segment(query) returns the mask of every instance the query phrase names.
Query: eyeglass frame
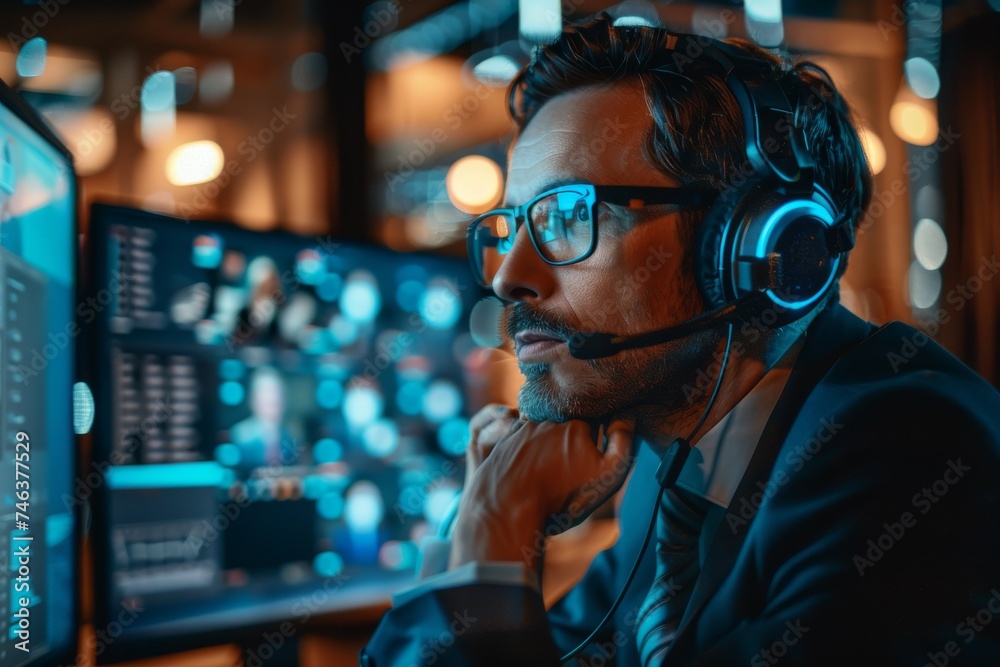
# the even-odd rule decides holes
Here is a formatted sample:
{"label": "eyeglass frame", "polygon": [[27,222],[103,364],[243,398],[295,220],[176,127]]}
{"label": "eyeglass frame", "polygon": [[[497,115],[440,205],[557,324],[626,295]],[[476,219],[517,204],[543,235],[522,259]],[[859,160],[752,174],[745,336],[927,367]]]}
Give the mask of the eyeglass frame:
{"label": "eyeglass frame", "polygon": [[582,198],[590,201],[590,241],[586,251],[574,259],[559,261],[553,261],[546,258],[539,247],[532,225],[527,226],[528,236],[537,255],[550,266],[565,266],[583,261],[592,255],[597,246],[597,205],[604,202],[634,209],[649,206],[672,204],[687,209],[696,209],[708,207],[717,197],[717,192],[681,187],[616,185],[612,186],[583,183],[567,183],[546,190],[533,197],[523,204],[512,207],[496,208],[479,215],[467,227],[467,250],[475,277],[481,286],[488,287],[492,284],[486,281],[477,247],[475,231],[482,221],[492,216],[504,215],[514,219],[514,228],[511,237],[515,237],[519,228],[525,225],[530,208],[542,199],[573,188],[585,190]]}

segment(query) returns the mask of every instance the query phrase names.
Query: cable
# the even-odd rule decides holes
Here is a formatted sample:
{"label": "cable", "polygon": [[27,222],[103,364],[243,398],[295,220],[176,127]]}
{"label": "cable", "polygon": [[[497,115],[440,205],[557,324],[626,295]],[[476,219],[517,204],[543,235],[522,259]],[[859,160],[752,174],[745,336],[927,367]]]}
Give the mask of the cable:
{"label": "cable", "polygon": [[600,623],[583,642],[574,649],[560,658],[560,663],[564,663],[570,660],[590,644],[607,624],[623,600],[637,572],[650,540],[656,523],[660,503],[666,487],[660,487],[649,523],[638,555],[632,567],[624,585],[618,596]]}
{"label": "cable", "polygon": [[[659,485],[659,489],[649,523],[637,556],[622,589],[604,617],[594,630],[575,648],[563,655],[560,659],[560,665],[572,659],[592,642],[608,623],[622,602],[637,572],[650,541],[659,511],[659,507],[667,485]],[[733,329],[733,324],[728,322],[726,345],[718,376],[713,391],[703,412],[698,422],[687,439],[689,443],[703,426],[717,398],[728,361],[731,348]]]}
{"label": "cable", "polygon": [[699,421],[687,439],[689,443],[701,428],[704,424],[714,403],[717,398],[728,361],[732,343],[733,325],[730,321],[727,328],[727,339],[723,358],[721,362],[719,374],[716,383],[705,410],[703,412]]}

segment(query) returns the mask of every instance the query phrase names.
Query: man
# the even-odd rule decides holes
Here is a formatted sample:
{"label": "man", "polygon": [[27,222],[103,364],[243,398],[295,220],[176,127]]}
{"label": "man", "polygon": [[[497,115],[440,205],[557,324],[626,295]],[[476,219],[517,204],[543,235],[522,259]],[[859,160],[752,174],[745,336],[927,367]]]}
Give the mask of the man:
{"label": "man", "polygon": [[252,415],[230,427],[230,437],[240,452],[239,471],[246,477],[255,469],[262,467],[290,466],[298,462],[299,455],[297,443],[285,424],[286,398],[285,382],[276,369],[265,366],[255,370],[250,381],[249,394],[249,404]]}
{"label": "man", "polygon": [[[839,307],[834,281],[793,321],[778,325],[776,310],[742,311],[732,327],[711,316],[687,335],[586,360],[573,356],[582,332],[613,332],[621,341],[688,322],[717,307],[718,296],[705,286],[706,207],[674,190],[674,204],[651,204],[653,188],[728,194],[741,180],[748,160],[742,108],[708,56],[674,51],[679,39],[658,28],[615,27],[604,17],[566,31],[512,84],[512,113],[518,130],[509,158],[506,205],[518,211],[477,221],[473,237],[485,226],[504,243],[473,242],[473,264],[509,304],[504,319],[525,378],[517,411],[492,405],[473,419],[469,479],[453,535],[447,569],[397,597],[360,659],[363,665],[554,665],[598,627],[599,632],[576,657],[584,665],[653,665],[1000,664],[1000,484],[1000,398],[992,388],[931,341],[904,365],[892,364],[892,354],[921,334],[899,322],[877,329]],[[851,224],[857,225],[871,196],[871,178],[846,106],[822,71],[804,64],[793,68],[742,42],[724,52],[757,61],[796,103],[795,122],[805,139],[816,182]],[[621,537],[613,548],[599,555],[582,581],[546,615],[538,587],[545,535],[579,521],[618,488],[630,468],[633,472],[620,513]],[[582,252],[562,253],[557,244],[572,238],[567,226],[589,222],[585,205],[573,221],[545,214],[564,195],[625,191],[624,197],[596,202],[595,243]],[[806,247],[828,231],[834,247],[838,221],[831,216],[828,229],[768,257],[764,282],[812,261]],[[680,437],[695,447],[677,476],[668,473]],[[601,625],[641,555],[633,580],[608,624]],[[656,509],[656,539],[643,545],[650,511]]]}

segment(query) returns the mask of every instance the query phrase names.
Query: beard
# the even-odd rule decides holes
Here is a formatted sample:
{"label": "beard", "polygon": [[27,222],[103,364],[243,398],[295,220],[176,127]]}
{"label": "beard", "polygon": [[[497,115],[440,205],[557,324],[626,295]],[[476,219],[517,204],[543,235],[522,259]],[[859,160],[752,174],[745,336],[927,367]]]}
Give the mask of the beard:
{"label": "beard", "polygon": [[[715,357],[718,338],[715,332],[705,331],[685,338],[650,347],[623,351],[605,358],[570,362],[580,364],[582,370],[572,378],[572,390],[560,387],[547,363],[518,363],[525,378],[518,395],[518,409],[523,417],[533,422],[550,421],[562,422],[578,419],[596,424],[607,422],[612,416],[628,411],[659,421],[671,421],[695,409],[689,397],[697,375],[709,367]],[[524,303],[518,303],[507,308],[504,318],[505,333],[512,339],[519,331],[530,329],[568,340],[580,329],[562,317],[539,311]]]}

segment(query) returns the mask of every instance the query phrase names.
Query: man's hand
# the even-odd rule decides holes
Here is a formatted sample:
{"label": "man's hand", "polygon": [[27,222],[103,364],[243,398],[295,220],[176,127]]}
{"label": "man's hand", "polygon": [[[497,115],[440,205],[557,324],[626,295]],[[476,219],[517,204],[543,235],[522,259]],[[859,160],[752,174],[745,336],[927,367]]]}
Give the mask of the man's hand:
{"label": "man's hand", "polygon": [[[529,558],[539,553],[548,526],[559,532],[580,522],[622,485],[632,463],[633,423],[616,419],[607,430],[607,451],[600,451],[589,424],[582,421],[533,423],[520,421],[508,427],[467,482],[453,538],[450,567],[456,567],[470,561],[527,561],[530,566],[538,566],[540,559]],[[485,442],[483,431],[479,431],[479,439]]]}
{"label": "man's hand", "polygon": [[465,485],[467,489],[476,471],[485,459],[489,456],[499,439],[507,435],[521,425],[517,410],[504,405],[496,404],[489,404],[478,411],[470,421],[470,440],[466,453],[466,466]]}

